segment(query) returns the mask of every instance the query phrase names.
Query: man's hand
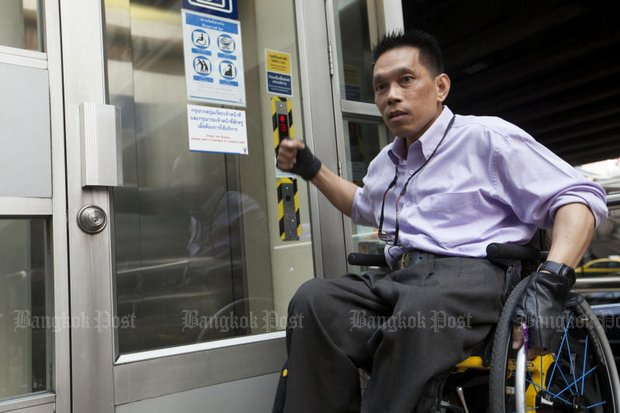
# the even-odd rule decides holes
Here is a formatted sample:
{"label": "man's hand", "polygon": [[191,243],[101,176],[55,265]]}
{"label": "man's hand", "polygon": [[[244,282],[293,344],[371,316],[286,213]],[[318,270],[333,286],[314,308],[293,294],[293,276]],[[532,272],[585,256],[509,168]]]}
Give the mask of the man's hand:
{"label": "man's hand", "polygon": [[[524,341],[521,326],[517,324],[513,324],[512,329],[512,350],[519,350],[523,344]],[[528,360],[532,360],[537,356],[542,355],[544,352],[541,347],[533,347],[529,346],[527,356]]]}
{"label": "man's hand", "polygon": [[301,176],[304,180],[310,180],[316,176],[322,165],[320,160],[314,156],[310,150],[305,145],[302,141],[298,141],[287,139],[281,141],[276,149],[277,161],[276,166],[280,169],[287,172],[291,172]]}
{"label": "man's hand", "polygon": [[567,296],[575,281],[574,273],[570,275],[561,275],[538,271],[531,274],[528,279],[528,283],[520,298],[518,299],[512,317],[513,325],[513,348],[519,348],[523,341],[520,326],[520,322],[526,322],[529,328],[529,340],[531,348],[539,348],[543,350],[553,349],[559,336],[558,332],[562,329],[562,314]]}

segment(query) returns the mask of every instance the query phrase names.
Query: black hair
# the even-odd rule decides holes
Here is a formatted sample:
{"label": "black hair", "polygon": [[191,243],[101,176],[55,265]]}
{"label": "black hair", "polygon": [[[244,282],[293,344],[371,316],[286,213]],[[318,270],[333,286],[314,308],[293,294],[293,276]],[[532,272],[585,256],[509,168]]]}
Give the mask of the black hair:
{"label": "black hair", "polygon": [[375,63],[383,53],[395,48],[408,46],[420,49],[420,62],[424,64],[433,75],[444,73],[444,66],[443,55],[438,40],[432,35],[424,31],[415,29],[406,32],[400,31],[395,31],[388,33],[381,38],[378,43],[372,51],[373,63]]}

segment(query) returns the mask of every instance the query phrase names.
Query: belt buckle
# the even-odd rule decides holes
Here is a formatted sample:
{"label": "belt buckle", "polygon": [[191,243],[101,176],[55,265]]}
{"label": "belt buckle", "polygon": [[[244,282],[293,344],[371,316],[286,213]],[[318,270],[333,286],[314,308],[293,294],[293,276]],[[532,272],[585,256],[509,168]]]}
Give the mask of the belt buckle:
{"label": "belt buckle", "polygon": [[409,261],[409,254],[408,252],[404,252],[399,259],[399,269],[403,269],[406,268]]}

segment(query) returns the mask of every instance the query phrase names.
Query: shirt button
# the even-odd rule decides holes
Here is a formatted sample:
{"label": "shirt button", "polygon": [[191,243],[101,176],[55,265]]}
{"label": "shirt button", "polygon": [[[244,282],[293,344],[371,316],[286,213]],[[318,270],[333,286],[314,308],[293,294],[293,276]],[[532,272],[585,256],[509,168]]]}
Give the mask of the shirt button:
{"label": "shirt button", "polygon": [[412,203],[410,202],[406,202],[406,206],[409,207],[411,207]]}
{"label": "shirt button", "polygon": [[409,172],[410,175],[413,175],[414,173],[413,169],[412,171],[411,169]]}

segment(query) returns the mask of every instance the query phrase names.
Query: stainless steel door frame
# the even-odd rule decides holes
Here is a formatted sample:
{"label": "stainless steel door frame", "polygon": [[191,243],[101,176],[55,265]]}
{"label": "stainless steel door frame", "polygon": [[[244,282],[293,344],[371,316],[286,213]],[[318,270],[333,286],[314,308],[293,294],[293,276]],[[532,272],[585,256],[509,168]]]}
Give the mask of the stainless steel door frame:
{"label": "stainless steel door frame", "polygon": [[[110,216],[110,198],[107,188],[82,189],[81,181],[80,126],[80,105],[85,102],[105,104],[106,100],[104,48],[102,25],[102,6],[99,0],[69,0],[61,2],[60,14],[64,84],[65,114],[68,216],[70,282],[69,286],[72,315],[78,315],[94,322],[100,314],[113,314],[112,280],[112,245],[111,224],[98,234],[90,235],[83,232],[78,226],[76,219],[79,210],[86,204],[98,205]],[[114,344],[113,330],[109,328],[96,330],[92,324],[87,328],[74,328],[71,335],[72,411],[114,412],[113,378]]]}
{"label": "stainless steel door frame", "polygon": [[[337,138],[338,116],[333,103],[331,85],[333,80],[330,68],[333,62],[330,58],[330,42],[328,38],[328,19],[325,4],[297,0],[296,4],[298,20],[298,35],[300,42],[300,66],[303,83],[302,87],[303,101],[308,103],[304,108],[305,124],[308,128],[304,132],[306,141],[325,165],[335,172],[340,170],[339,148],[335,149],[339,142]],[[346,273],[345,240],[343,226],[343,215],[333,207],[327,199],[318,193],[315,187],[311,186],[312,231],[314,244],[321,247],[314,250],[321,252],[315,256],[315,268],[319,277],[332,277]]]}
{"label": "stainless steel door frame", "polygon": [[[331,147],[332,155],[337,157],[337,170],[342,177],[351,180],[343,166],[346,158],[345,154],[344,117],[373,120],[380,120],[381,116],[376,106],[370,103],[346,100],[341,94],[341,83],[345,80],[340,78],[339,70],[334,69],[331,78],[336,137],[336,152]],[[404,26],[402,11],[402,6],[400,0],[367,0],[367,9],[369,20],[369,32],[371,37],[377,37],[385,33],[397,30],[402,30]],[[338,266],[332,269],[340,272],[332,273],[326,273],[333,277],[348,271],[348,263],[340,261],[353,249],[351,220],[345,218],[342,223],[343,229],[342,237],[337,238],[339,245],[333,245],[324,252],[329,255],[324,257],[324,261],[338,262]],[[337,42],[338,36],[336,32],[336,13],[334,0],[325,0],[326,18],[327,24],[326,28],[332,65],[336,65],[339,61]],[[330,240],[321,239],[325,243]]]}
{"label": "stainless steel door frame", "polygon": [[[45,33],[48,61],[48,68],[50,84],[50,99],[52,167],[52,202],[53,264],[54,278],[53,287],[54,315],[70,315],[69,294],[69,263],[68,252],[65,151],[63,90],[60,21],[60,2],[49,0],[45,0]],[[68,328],[63,328],[54,333],[54,357],[55,367],[53,376],[56,399],[55,411],[61,413],[69,413],[71,409],[71,375],[70,332]]]}

